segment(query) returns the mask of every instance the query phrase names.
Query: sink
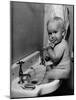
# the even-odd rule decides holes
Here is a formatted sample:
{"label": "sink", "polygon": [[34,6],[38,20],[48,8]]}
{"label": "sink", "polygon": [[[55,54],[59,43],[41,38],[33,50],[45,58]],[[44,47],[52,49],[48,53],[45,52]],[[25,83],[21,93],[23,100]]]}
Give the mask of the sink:
{"label": "sink", "polygon": [[[27,81],[26,81],[22,84],[17,83],[19,82],[19,78],[20,77],[16,76],[11,80],[11,98],[27,97],[34,97],[38,96],[43,95],[54,92],[56,90],[57,90],[60,85],[60,80],[52,80],[51,82],[51,80],[47,83],[35,84],[34,83],[33,88],[24,88],[25,84],[27,84]],[[22,61],[26,61],[25,62],[30,60],[28,59],[32,59],[33,61],[33,62],[32,66],[29,66],[31,67],[24,71],[25,75],[26,74],[30,71],[33,66],[34,69],[36,69],[36,73],[38,73],[39,71],[39,73],[36,77],[38,80],[43,81],[41,80],[45,77],[44,76],[46,69],[46,67],[42,65],[40,65],[40,60],[39,51],[36,52],[23,59],[22,60]],[[19,67],[15,64],[13,64],[12,67],[12,69],[16,69],[14,68]],[[33,57],[34,59],[35,57],[35,60],[37,56],[37,59],[34,63]]]}
{"label": "sink", "polygon": [[45,84],[35,85],[35,88],[33,89],[23,89],[21,84],[18,84],[19,79],[17,76],[17,78],[13,80],[12,85],[11,92],[11,96],[12,98],[21,97],[36,97],[37,96],[46,94],[54,92],[57,88],[58,90],[58,88],[60,85],[60,81],[58,80],[54,80],[51,82]]}

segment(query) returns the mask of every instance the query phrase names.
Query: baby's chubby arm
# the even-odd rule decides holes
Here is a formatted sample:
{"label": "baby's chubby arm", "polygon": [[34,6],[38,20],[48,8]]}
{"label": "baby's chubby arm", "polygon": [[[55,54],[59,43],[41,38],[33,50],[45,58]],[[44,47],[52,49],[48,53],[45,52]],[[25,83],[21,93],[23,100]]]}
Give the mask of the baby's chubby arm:
{"label": "baby's chubby arm", "polygon": [[62,57],[64,53],[65,49],[65,47],[64,43],[61,43],[57,44],[54,48],[54,49],[50,47],[48,49],[47,47],[47,52],[51,59],[53,63],[57,63]]}

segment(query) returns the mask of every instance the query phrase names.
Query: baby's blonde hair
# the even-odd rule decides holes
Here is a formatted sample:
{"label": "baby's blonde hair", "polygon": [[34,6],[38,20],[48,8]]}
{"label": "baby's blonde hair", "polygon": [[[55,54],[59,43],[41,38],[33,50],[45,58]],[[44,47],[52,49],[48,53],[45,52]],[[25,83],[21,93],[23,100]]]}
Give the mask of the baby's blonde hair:
{"label": "baby's blonde hair", "polygon": [[57,24],[62,30],[63,31],[66,33],[65,26],[64,27],[64,22],[61,17],[56,17],[56,16],[52,19],[48,20],[47,25],[47,27],[49,23],[53,23],[54,22],[59,23]]}

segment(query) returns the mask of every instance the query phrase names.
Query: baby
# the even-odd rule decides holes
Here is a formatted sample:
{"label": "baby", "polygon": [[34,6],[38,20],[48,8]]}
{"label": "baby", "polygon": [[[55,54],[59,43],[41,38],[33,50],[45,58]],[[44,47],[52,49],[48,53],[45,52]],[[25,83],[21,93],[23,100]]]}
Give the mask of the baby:
{"label": "baby", "polygon": [[46,71],[45,80],[43,81],[51,79],[64,79],[68,78],[68,77],[70,70],[70,62],[69,49],[67,41],[66,42],[65,37],[66,33],[64,24],[63,20],[59,17],[54,17],[54,18],[48,21],[47,24],[47,28],[49,40],[50,43],[48,44],[51,46],[47,46],[45,50],[44,49],[44,53],[46,51],[50,59],[51,62],[52,60],[53,66],[52,64],[53,68],[52,69],[50,65],[49,64],[49,69],[50,70]]}

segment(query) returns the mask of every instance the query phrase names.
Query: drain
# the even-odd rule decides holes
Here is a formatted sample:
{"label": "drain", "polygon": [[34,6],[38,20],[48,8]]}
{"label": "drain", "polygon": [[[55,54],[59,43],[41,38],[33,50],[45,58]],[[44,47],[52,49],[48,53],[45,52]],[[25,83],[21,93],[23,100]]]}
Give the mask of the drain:
{"label": "drain", "polygon": [[31,81],[32,84],[37,84],[39,82],[36,80]]}

